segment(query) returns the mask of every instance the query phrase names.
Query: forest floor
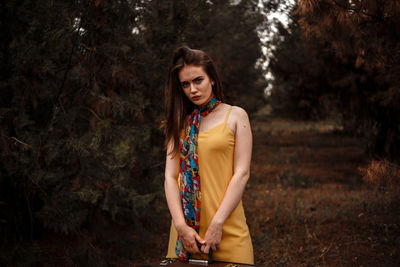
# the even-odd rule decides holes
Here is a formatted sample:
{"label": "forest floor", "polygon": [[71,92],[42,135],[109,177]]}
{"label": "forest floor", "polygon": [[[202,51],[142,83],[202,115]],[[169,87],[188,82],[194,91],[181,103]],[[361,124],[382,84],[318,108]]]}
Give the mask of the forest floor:
{"label": "forest floor", "polygon": [[[369,162],[359,139],[343,135],[334,122],[325,121],[315,122],[299,122],[275,118],[264,121],[252,121],[253,138],[253,154],[250,179],[245,192],[243,200],[248,224],[251,232],[256,263],[262,266],[400,266],[400,187],[388,188],[369,185],[363,182],[361,170],[367,167]],[[162,234],[162,241],[154,242],[153,249],[157,247],[160,253],[165,253],[169,234]],[[157,261],[148,254],[147,261]],[[159,226],[165,229],[170,226],[167,219],[167,226]]]}
{"label": "forest floor", "polygon": [[363,182],[361,170],[368,165],[367,158],[363,152],[360,141],[356,138],[342,135],[341,130],[332,122],[298,122],[275,119],[262,122],[253,122],[254,145],[251,176],[244,198],[247,220],[252,234],[256,262],[262,266],[395,266],[400,264],[400,210],[399,187],[390,189],[368,185]]}
{"label": "forest floor", "polygon": [[[248,224],[251,232],[256,263],[262,266],[400,266],[400,187],[371,186],[363,182],[361,169],[368,167],[369,161],[363,151],[360,140],[343,135],[340,129],[332,122],[298,122],[272,118],[264,121],[252,121],[252,127],[254,139],[251,177],[245,191],[243,200]],[[37,243],[36,248],[39,254],[34,261],[39,260],[41,266],[78,266],[76,259],[82,257],[81,262],[99,262],[100,257],[107,259],[103,266],[133,266],[137,263],[159,262],[166,253],[169,235],[170,217],[162,192],[154,204],[155,217],[164,219],[155,221],[142,221],[143,229],[133,231],[132,226],[103,227],[103,223],[99,218],[94,224],[99,228],[92,230],[103,235],[93,239],[90,232],[80,232],[80,238],[57,235],[46,237]],[[101,240],[112,240],[114,236],[115,241],[105,245]]]}

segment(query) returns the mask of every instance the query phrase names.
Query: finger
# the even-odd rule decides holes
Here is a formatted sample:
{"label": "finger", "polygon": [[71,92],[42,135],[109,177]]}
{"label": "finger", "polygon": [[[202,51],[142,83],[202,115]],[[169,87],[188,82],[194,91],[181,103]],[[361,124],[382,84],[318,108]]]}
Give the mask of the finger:
{"label": "finger", "polygon": [[195,232],[195,237],[198,243],[199,242],[200,244],[204,244],[206,242],[196,233]]}
{"label": "finger", "polygon": [[195,240],[193,240],[191,241],[185,242],[184,244],[184,248],[185,248],[187,252],[192,253],[199,253],[198,250],[197,244]]}
{"label": "finger", "polygon": [[192,253],[193,253],[192,248],[193,247],[189,244],[185,245],[184,243],[184,248],[187,252]]}
{"label": "finger", "polygon": [[206,246],[205,245],[201,245],[201,249],[200,249],[202,253],[205,253],[205,248]]}
{"label": "finger", "polygon": [[214,244],[213,243],[211,247],[213,251],[216,251],[217,250],[217,246]]}
{"label": "finger", "polygon": [[192,253],[200,254],[201,253],[197,245],[197,243],[193,245],[192,246],[193,252]]}
{"label": "finger", "polygon": [[193,252],[194,254],[194,250],[192,245],[187,245],[189,246],[185,247],[186,251],[192,254]]}
{"label": "finger", "polygon": [[210,245],[206,245],[204,249],[204,253],[208,254],[209,253]]}

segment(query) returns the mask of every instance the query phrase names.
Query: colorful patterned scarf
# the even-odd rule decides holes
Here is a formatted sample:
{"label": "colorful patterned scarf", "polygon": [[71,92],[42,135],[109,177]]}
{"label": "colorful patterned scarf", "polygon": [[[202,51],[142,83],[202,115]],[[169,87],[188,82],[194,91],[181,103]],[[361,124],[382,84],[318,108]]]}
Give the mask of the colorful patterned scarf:
{"label": "colorful patterned scarf", "polygon": [[[205,116],[215,109],[221,101],[220,101],[213,97],[207,104],[207,105],[199,109],[195,109],[192,113],[187,126],[180,141],[180,170],[181,178],[178,185],[180,192],[181,200],[186,223],[199,233],[200,219],[200,212],[201,194],[199,168],[197,150],[197,142],[201,116]],[[176,245],[176,249],[175,251],[180,261],[186,262],[189,256],[184,247],[182,241],[178,235]]]}

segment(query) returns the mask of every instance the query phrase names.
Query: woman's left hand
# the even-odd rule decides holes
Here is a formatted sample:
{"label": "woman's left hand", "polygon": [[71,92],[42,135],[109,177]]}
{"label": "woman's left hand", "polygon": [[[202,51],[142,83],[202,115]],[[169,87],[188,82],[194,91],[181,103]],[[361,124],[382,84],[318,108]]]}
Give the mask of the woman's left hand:
{"label": "woman's left hand", "polygon": [[205,242],[201,247],[201,252],[208,254],[209,250],[211,247],[213,251],[217,251],[219,248],[222,236],[222,224],[218,224],[212,222],[208,228],[206,232],[204,240]]}

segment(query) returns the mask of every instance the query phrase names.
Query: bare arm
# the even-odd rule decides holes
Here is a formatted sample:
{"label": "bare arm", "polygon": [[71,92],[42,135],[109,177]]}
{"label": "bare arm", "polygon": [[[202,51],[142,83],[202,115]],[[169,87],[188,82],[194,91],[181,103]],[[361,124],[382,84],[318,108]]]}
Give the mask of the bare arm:
{"label": "bare arm", "polygon": [[183,212],[180,195],[177,183],[177,181],[179,174],[179,153],[170,153],[172,150],[172,145],[169,145],[166,157],[165,177],[164,186],[167,202],[174,224],[179,236],[181,237],[184,246],[187,251],[191,253],[200,253],[196,241],[200,243],[205,243],[198,234],[197,234],[195,230],[186,224]]}
{"label": "bare arm", "polygon": [[250,166],[252,150],[252,136],[250,124],[247,114],[243,109],[235,107],[232,111],[232,116],[236,123],[234,159],[234,172],[223,199],[207,230],[205,238],[204,237],[206,244],[202,246],[201,252],[208,253],[210,246],[214,251],[218,249],[222,234],[222,226],[226,220],[239,203],[241,199],[250,174]]}
{"label": "bare arm", "polygon": [[178,187],[177,182],[179,174],[179,154],[175,154],[171,151],[172,146],[170,144],[167,151],[165,169],[165,175],[164,188],[167,202],[175,227],[183,226],[181,225],[186,224],[185,221],[182,209],[182,206]]}

